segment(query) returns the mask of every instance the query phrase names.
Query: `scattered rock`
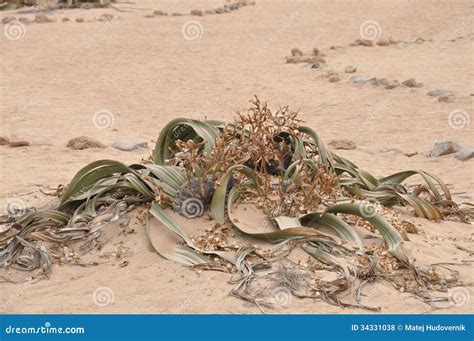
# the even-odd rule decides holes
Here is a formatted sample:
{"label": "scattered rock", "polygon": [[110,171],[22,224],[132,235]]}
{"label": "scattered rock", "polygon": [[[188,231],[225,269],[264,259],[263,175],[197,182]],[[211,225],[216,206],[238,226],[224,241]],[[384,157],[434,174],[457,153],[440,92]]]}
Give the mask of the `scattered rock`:
{"label": "scattered rock", "polygon": [[382,78],[380,79],[378,79],[375,81],[376,85],[384,86],[384,87],[388,85],[390,83],[386,80],[388,79]]}
{"label": "scattered rock", "polygon": [[224,5],[224,8],[231,10],[236,10],[240,8],[240,4],[238,3],[228,3]]}
{"label": "scattered rock", "polygon": [[291,51],[291,55],[294,56],[303,56],[303,52],[299,49],[297,48],[293,48]]}
{"label": "scattered rock", "polygon": [[440,96],[439,98],[438,96],[438,101],[441,102],[448,102],[450,101],[450,97],[448,96]]}
{"label": "scattered rock", "polygon": [[394,81],[390,81],[385,87],[385,89],[389,89],[388,90],[396,88],[400,86],[400,83],[396,80],[392,80]]}
{"label": "scattered rock", "polygon": [[105,13],[101,15],[97,20],[102,22],[106,21],[110,21],[114,20],[115,16],[109,13]]}
{"label": "scattered rock", "polygon": [[321,50],[317,48],[313,48],[313,55],[318,56],[324,57],[326,56]]}
{"label": "scattered rock", "polygon": [[54,21],[51,19],[46,15],[42,13],[39,13],[35,15],[34,21],[37,23],[49,23]]}
{"label": "scattered rock", "polygon": [[356,67],[352,65],[349,65],[345,67],[345,73],[352,73],[356,72],[357,68]]}
{"label": "scattered rock", "polygon": [[311,66],[312,69],[315,69],[320,68],[320,65],[317,61],[315,64],[314,62]]}
{"label": "scattered rock", "polygon": [[464,147],[458,151],[455,155],[455,158],[461,161],[466,161],[472,159],[474,156],[474,149]]}
{"label": "scattered rock", "polygon": [[17,147],[28,146],[31,144],[28,141],[24,140],[10,140],[9,142],[9,146],[12,147]]}
{"label": "scattered rock", "polygon": [[145,14],[145,18],[155,18],[155,15],[151,14],[147,14],[146,16]]}
{"label": "scattered rock", "polygon": [[416,39],[415,42],[415,43],[420,44],[424,43],[426,41],[422,38],[420,37]]}
{"label": "scattered rock", "polygon": [[368,75],[364,75],[362,76],[356,76],[351,78],[352,82],[355,83],[363,84],[372,81],[376,81],[376,77],[375,77]]}
{"label": "scattered rock", "polygon": [[169,15],[165,12],[160,10],[155,10],[153,13],[154,15],[159,16],[166,16]]}
{"label": "scattered rock", "polygon": [[414,88],[418,88],[423,86],[423,84],[419,82],[418,82],[413,78],[406,80],[402,82],[402,85],[407,87]]}
{"label": "scattered rock", "polygon": [[382,39],[380,39],[375,43],[379,46],[388,46],[390,45],[390,41],[386,39],[380,38]]}
{"label": "scattered rock", "polygon": [[26,17],[19,17],[18,21],[20,21],[22,23],[28,23],[29,21],[30,20]]}
{"label": "scattered rock", "polygon": [[11,16],[5,16],[7,17],[3,17],[2,22],[4,24],[6,24],[12,21],[18,20],[15,18],[17,17]]}
{"label": "scattered rock", "polygon": [[205,10],[204,13],[209,15],[216,14],[215,10],[211,9],[207,9],[209,10]]}
{"label": "scattered rock", "polygon": [[0,136],[0,145],[7,145],[9,144],[9,140],[8,138],[4,136]]}
{"label": "scattered rock", "polygon": [[67,17],[63,17],[65,18],[62,18],[62,22],[68,22],[71,20]]}
{"label": "scattered rock", "polygon": [[286,57],[286,63],[297,63],[301,62],[301,61],[300,57],[291,56],[287,56],[289,57]]}
{"label": "scattered rock", "polygon": [[191,10],[190,14],[193,16],[202,16],[203,14],[202,10],[201,10],[193,9],[195,10]]}
{"label": "scattered rock", "polygon": [[431,150],[423,152],[423,155],[429,157],[436,157],[445,155],[457,152],[461,149],[461,147],[457,142],[450,140],[445,140],[447,141],[442,141],[436,142]]}
{"label": "scattered rock", "polygon": [[77,19],[76,17],[76,22],[77,22],[81,23],[85,21],[84,18],[80,17],[78,17]]}
{"label": "scattered rock", "polygon": [[215,14],[221,14],[225,13],[225,9],[221,7],[220,8],[216,8],[215,12],[217,13]]}
{"label": "scattered rock", "polygon": [[340,139],[338,140],[332,140],[327,144],[330,146],[334,149],[339,150],[351,150],[356,149],[356,145],[354,141],[344,139]]}
{"label": "scattered rock", "polygon": [[339,82],[340,80],[340,78],[338,74],[336,74],[332,75],[329,79],[329,82]]}
{"label": "scattered rock", "polygon": [[172,13],[171,16],[176,16],[174,17],[178,16],[182,16],[185,14],[179,13]]}
{"label": "scattered rock", "polygon": [[350,45],[353,46],[363,46],[370,47],[374,45],[374,44],[372,40],[364,39],[357,39]]}
{"label": "scattered rock", "polygon": [[440,89],[436,89],[428,92],[427,93],[428,96],[438,97],[439,96],[454,96],[454,93],[448,90]]}
{"label": "scattered rock", "polygon": [[86,136],[80,136],[69,140],[66,146],[67,147],[74,150],[80,150],[92,148],[105,148],[106,146],[100,142],[94,139],[90,138]]}
{"label": "scattered rock", "polygon": [[403,154],[408,157],[412,157],[418,154],[418,152],[407,152]]}
{"label": "scattered rock", "polygon": [[148,144],[145,140],[145,142],[141,142],[121,141],[117,141],[112,144],[112,147],[124,151],[132,151],[141,148],[148,148]]}

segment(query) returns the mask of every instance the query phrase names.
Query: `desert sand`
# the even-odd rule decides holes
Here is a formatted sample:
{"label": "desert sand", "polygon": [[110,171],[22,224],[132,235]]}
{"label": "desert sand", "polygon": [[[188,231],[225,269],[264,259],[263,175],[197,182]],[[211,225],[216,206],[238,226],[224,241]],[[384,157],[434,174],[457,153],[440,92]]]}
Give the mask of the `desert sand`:
{"label": "desert sand", "polygon": [[[337,151],[378,177],[409,169],[423,169],[439,176],[448,184],[457,202],[473,202],[474,190],[473,161],[458,161],[452,154],[434,158],[425,157],[421,153],[440,140],[452,139],[467,147],[473,147],[473,7],[470,1],[279,1],[257,0],[257,4],[221,15],[144,17],[159,9],[169,13],[221,7],[223,1],[156,1],[136,0],[127,12],[110,9],[58,10],[47,14],[56,21],[49,23],[26,23],[22,39],[12,40],[1,34],[1,136],[30,141],[31,145],[24,147],[1,146],[0,206],[4,207],[10,200],[20,200],[27,206],[37,206],[52,199],[38,190],[67,184],[77,171],[89,162],[104,158],[133,163],[149,156],[160,130],[173,117],[187,117],[231,120],[235,112],[248,108],[248,100],[257,95],[275,108],[284,104],[300,111],[301,118],[327,141],[344,138],[355,142],[357,149]],[[150,250],[142,223],[131,214],[130,227],[136,232],[122,235],[117,226],[107,229],[110,240],[102,250],[96,250],[84,259],[98,264],[91,266],[55,265],[49,280],[19,284],[0,283],[0,313],[261,313],[257,307],[229,295],[229,274],[217,272],[197,272],[161,258]],[[452,221],[430,222],[407,213],[404,218],[417,224],[424,233],[409,236],[408,249],[423,263],[454,262],[468,264],[454,267],[466,283],[474,280],[472,268],[473,254],[456,247],[474,250],[472,225]],[[364,304],[381,306],[381,313],[467,313],[473,310],[472,298],[466,304],[435,310],[407,293],[399,293],[386,283],[378,282],[366,288]],[[319,300],[293,298],[289,304],[266,311],[272,313],[368,313],[364,310],[334,307]],[[309,65],[284,63],[292,48],[310,51],[317,46],[326,54],[326,65],[321,69],[312,69]],[[400,42],[389,46],[349,46],[356,39],[360,39],[360,26],[367,21],[378,22],[380,38],[393,39]],[[350,79],[361,74],[401,82],[412,77],[424,85],[419,88],[400,87],[390,90],[368,84],[354,84]],[[82,134],[96,139],[109,147],[74,151],[66,147],[67,141]],[[126,152],[110,147],[117,140],[147,141],[149,148]],[[110,288],[114,301],[104,307],[94,303],[93,292],[102,287]],[[439,88],[451,91],[456,95],[446,103],[426,95],[427,91]],[[202,29],[197,38],[184,36],[183,25],[195,19]],[[466,113],[463,125],[454,127],[448,116],[456,109]],[[101,110],[111,113],[105,127],[97,124],[93,114]],[[339,73],[340,81],[331,83],[324,75],[329,68]],[[95,20],[106,13],[121,17],[109,22]],[[23,14],[13,11],[1,15],[33,18],[35,14]],[[353,75],[343,72],[346,65],[355,65],[358,69]],[[113,255],[116,249],[127,250],[120,258]],[[204,229],[206,222],[201,221],[195,228]],[[416,153],[412,158],[404,153]]]}

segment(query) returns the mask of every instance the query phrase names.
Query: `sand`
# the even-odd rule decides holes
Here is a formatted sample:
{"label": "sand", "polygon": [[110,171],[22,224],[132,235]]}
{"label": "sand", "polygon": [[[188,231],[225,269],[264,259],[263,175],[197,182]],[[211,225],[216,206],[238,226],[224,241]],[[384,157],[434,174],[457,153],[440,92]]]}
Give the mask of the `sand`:
{"label": "sand", "polygon": [[[357,149],[337,151],[378,177],[407,169],[422,169],[436,174],[449,184],[458,202],[473,202],[474,190],[473,161],[460,162],[451,155],[428,159],[419,153],[431,147],[436,140],[453,139],[465,146],[474,147],[472,116],[473,48],[472,3],[468,1],[321,2],[317,1],[260,1],[227,14],[198,17],[144,17],[158,9],[172,13],[223,6],[221,1],[138,1],[132,7],[147,9],[122,12],[109,9],[55,11],[50,16],[55,23],[27,23],[24,38],[12,41],[1,35],[1,118],[0,135],[29,140],[32,146],[13,148],[1,145],[0,202],[2,207],[12,200],[20,199],[28,206],[43,204],[52,198],[39,193],[38,186],[55,187],[67,183],[80,168],[94,160],[108,158],[133,163],[149,156],[158,133],[169,120],[176,117],[231,119],[236,111],[247,109],[250,97],[257,95],[275,107],[287,105],[300,110],[302,118],[327,141],[343,138],[356,142]],[[55,265],[50,279],[26,284],[0,284],[0,311],[12,313],[260,313],[257,307],[230,296],[229,274],[214,272],[198,273],[161,258],[149,250],[142,224],[133,217],[130,224],[136,232],[121,237],[117,226],[106,248],[90,255],[99,265],[86,267]],[[445,221],[436,223],[406,215],[406,219],[418,223],[426,235],[411,235],[406,247],[420,260],[426,263],[473,261],[472,255],[456,248],[455,244],[473,249],[473,225]],[[382,306],[382,313],[465,313],[473,310],[472,299],[463,305],[434,310],[407,293],[398,293],[389,284],[378,282],[367,288],[365,304]],[[326,52],[327,68],[338,72],[341,80],[333,83],[323,76],[324,71],[312,69],[306,64],[285,64],[285,58],[295,46],[307,52],[317,47]],[[293,298],[288,305],[271,309],[269,313],[366,313],[358,309],[341,309],[316,300]],[[381,37],[403,41],[395,45],[380,47],[348,46],[359,37],[360,24],[370,20],[379,23]],[[349,78],[355,75],[368,75],[401,81],[411,78],[423,83],[423,87],[387,90],[367,84],[353,84]],[[104,149],[72,150],[66,147],[68,140],[84,134],[109,146]],[[117,140],[148,141],[149,149],[126,152],[110,147]],[[197,20],[203,28],[197,39],[189,40],[182,35],[182,26],[190,20]],[[110,288],[114,300],[105,306],[94,303],[93,292],[102,287]],[[448,118],[453,110],[464,110],[471,122],[455,130]],[[456,96],[448,102],[441,102],[425,93],[436,88],[451,90]],[[454,266],[466,283],[473,280],[472,266]],[[130,251],[121,259],[103,255],[117,248],[120,242]],[[103,130],[94,118],[94,113],[105,111],[110,119]],[[109,24],[94,20],[106,12],[121,17]],[[344,74],[346,65],[357,65],[356,74]],[[32,18],[32,14],[10,13],[1,14]],[[413,43],[418,37],[426,41],[421,44]],[[70,22],[60,22],[63,17],[71,18]],[[411,158],[403,154],[419,152]],[[78,17],[84,18],[85,22],[75,22]]]}

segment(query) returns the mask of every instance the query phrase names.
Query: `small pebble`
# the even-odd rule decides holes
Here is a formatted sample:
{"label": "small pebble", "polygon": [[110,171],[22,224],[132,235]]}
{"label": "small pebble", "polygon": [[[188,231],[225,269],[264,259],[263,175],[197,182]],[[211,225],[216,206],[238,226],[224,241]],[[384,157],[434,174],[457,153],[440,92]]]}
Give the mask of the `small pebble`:
{"label": "small pebble", "polygon": [[368,75],[365,75],[361,76],[356,76],[351,78],[351,79],[353,83],[359,83],[363,84],[368,82],[376,80],[376,77],[375,77]]}
{"label": "small pebble", "polygon": [[388,46],[390,45],[390,41],[389,41],[386,39],[380,38],[382,39],[380,39],[375,43],[379,46]]}
{"label": "small pebble", "polygon": [[148,148],[148,144],[146,141],[144,142],[121,141],[117,141],[112,144],[112,147],[124,151],[132,151],[141,148]]}
{"label": "small pebble", "polygon": [[46,15],[42,13],[40,13],[35,15],[34,20],[37,23],[49,23],[54,21],[51,19]]}
{"label": "small pebble", "polygon": [[400,86],[400,83],[396,80],[392,80],[394,81],[390,81],[385,87],[385,89],[389,89],[388,90],[396,88]]}
{"label": "small pebble", "polygon": [[369,47],[374,46],[374,44],[372,40],[364,39],[356,39],[354,43],[351,44],[351,46],[364,46]]}
{"label": "small pebble", "polygon": [[435,90],[431,90],[426,94],[429,96],[437,97],[442,96],[454,96],[454,93],[448,90],[440,89],[433,89]]}
{"label": "small pebble", "polygon": [[349,65],[345,67],[345,73],[352,73],[356,72],[357,68],[356,67],[352,65]]}
{"label": "small pebble", "polygon": [[10,140],[9,145],[11,147],[17,147],[28,146],[31,144],[28,141],[24,140],[13,140],[15,141]]}
{"label": "small pebble", "polygon": [[474,149],[463,147],[455,154],[455,158],[461,161],[466,161],[472,159],[474,156]]}
{"label": "small pebble", "polygon": [[291,55],[294,56],[303,56],[303,52],[299,49],[297,48],[293,48],[291,51]]}
{"label": "small pebble", "polygon": [[328,145],[334,149],[339,150],[351,150],[356,149],[356,145],[354,141],[344,139],[340,139],[338,140],[333,140],[328,143]]}
{"label": "small pebble", "polygon": [[340,81],[340,77],[336,74],[334,75],[333,75],[329,78],[329,82],[338,82]]}
{"label": "small pebble", "polygon": [[94,139],[90,138],[86,136],[79,136],[68,141],[67,145],[65,146],[67,147],[74,150],[80,150],[92,148],[105,148],[106,146],[100,142]]}
{"label": "small pebble", "polygon": [[435,143],[432,149],[428,151],[424,151],[422,154],[427,157],[436,157],[445,155],[457,152],[461,149],[461,147],[456,141],[450,140],[446,140],[444,141],[440,141]]}
{"label": "small pebble", "polygon": [[166,16],[169,15],[165,12],[160,10],[155,10],[153,13],[154,15],[159,16]]}
{"label": "small pebble", "polygon": [[195,10],[191,10],[190,14],[193,16],[202,16],[203,14],[204,13],[200,10],[194,9]]}
{"label": "small pebble", "polygon": [[402,85],[407,87],[414,88],[418,88],[423,86],[423,84],[419,82],[418,82],[413,78],[409,79],[408,79],[402,82]]}
{"label": "small pebble", "polygon": [[2,136],[0,136],[0,145],[7,145],[9,144],[9,140],[8,137]]}

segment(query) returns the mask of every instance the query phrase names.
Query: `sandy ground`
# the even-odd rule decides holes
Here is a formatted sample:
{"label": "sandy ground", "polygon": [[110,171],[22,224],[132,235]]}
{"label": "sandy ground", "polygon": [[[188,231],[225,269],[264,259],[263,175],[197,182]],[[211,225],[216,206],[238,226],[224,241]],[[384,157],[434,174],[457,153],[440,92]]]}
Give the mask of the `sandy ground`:
{"label": "sandy ground", "polygon": [[[301,111],[301,117],[325,139],[349,138],[357,143],[358,149],[339,152],[379,177],[407,169],[423,169],[438,175],[449,184],[458,201],[473,201],[474,192],[473,161],[460,162],[451,155],[435,158],[418,155],[408,157],[403,154],[428,149],[439,139],[453,139],[466,146],[474,147],[472,115],[473,72],[473,7],[471,1],[345,1],[333,2],[311,1],[262,1],[224,15],[144,18],[156,8],[170,12],[188,12],[193,8],[206,9],[221,6],[221,1],[137,1],[133,6],[147,9],[122,12],[108,9],[56,11],[50,14],[56,23],[27,23],[24,38],[11,41],[1,34],[1,118],[0,135],[17,137],[32,142],[32,146],[15,148],[1,146],[0,203],[3,207],[9,200],[20,199],[27,205],[36,205],[51,200],[38,191],[38,185],[53,187],[67,183],[82,166],[97,159],[108,158],[133,163],[149,155],[159,131],[171,118],[184,116],[200,118],[231,119],[235,111],[247,108],[249,99],[255,94],[273,106],[288,105]],[[50,280],[24,284],[0,284],[0,312],[23,313],[260,313],[256,307],[230,296],[229,275],[215,272],[198,273],[162,259],[149,250],[141,222],[133,218],[131,223],[136,232],[123,237],[114,232],[106,250],[94,253],[99,264],[91,267],[55,266]],[[421,225],[425,235],[412,235],[407,247],[425,263],[472,261],[472,256],[454,247],[454,243],[473,249],[473,225],[449,222],[434,223],[409,216],[405,217]],[[382,306],[382,313],[430,313],[432,308],[406,293],[399,293],[385,283],[376,283],[367,288],[365,304]],[[341,82],[330,83],[319,70],[312,69],[306,64],[286,64],[284,58],[294,46],[308,52],[316,46],[327,54],[327,68],[339,72]],[[149,141],[149,150],[123,152],[112,148],[77,151],[66,148],[67,140],[80,135],[93,137],[108,145],[118,140]],[[385,90],[378,86],[353,84],[343,68],[350,64],[358,66],[355,75],[369,75],[402,81],[411,77],[423,83],[423,88]],[[320,301],[294,299],[288,305],[270,310],[276,313],[366,313],[362,310],[337,308]],[[359,37],[360,25],[369,20],[379,23],[381,37],[407,42],[385,47],[350,47],[350,43]],[[111,288],[114,303],[103,307],[93,303],[93,292],[100,287]],[[197,20],[202,27],[201,38],[186,40],[181,28],[190,20]],[[435,88],[450,89],[457,96],[446,104],[425,94]],[[470,121],[455,130],[447,119],[453,110],[463,110]],[[112,113],[113,122],[102,130],[93,119],[94,112],[105,109]],[[98,257],[121,243],[130,249],[125,259]],[[462,306],[436,310],[440,313],[459,313],[473,311],[472,299]],[[474,280],[471,266],[458,266],[461,276],[467,282]],[[122,17],[110,24],[94,20],[105,12]],[[421,37],[426,41],[421,44],[410,43]],[[127,267],[118,266],[124,259],[129,262]],[[84,17],[85,23],[75,22],[76,17]],[[67,16],[71,21],[61,22]]]}

